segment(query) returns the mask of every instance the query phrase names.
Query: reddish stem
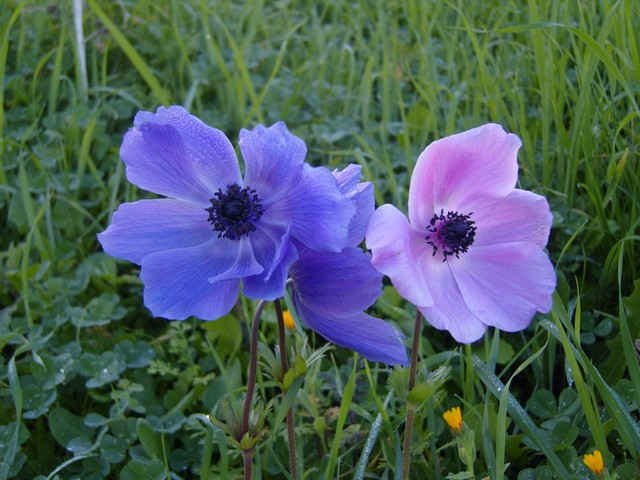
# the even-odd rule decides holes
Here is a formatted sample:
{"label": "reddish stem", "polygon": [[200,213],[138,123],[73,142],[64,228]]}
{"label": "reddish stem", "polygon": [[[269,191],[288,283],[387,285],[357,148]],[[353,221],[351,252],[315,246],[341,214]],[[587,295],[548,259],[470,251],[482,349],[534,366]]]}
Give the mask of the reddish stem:
{"label": "reddish stem", "polygon": [[[413,430],[413,426],[415,415],[415,406],[408,403],[403,443],[403,461],[402,476],[403,480],[408,480],[410,471],[411,461],[411,446]],[[416,381],[417,363],[420,345],[420,341],[422,325],[422,317],[420,311],[417,309],[414,328],[413,344],[411,354],[408,391],[410,393],[415,386]]]}
{"label": "reddish stem", "polygon": [[[295,433],[295,422],[293,409],[291,407],[287,412],[286,416],[288,437],[289,463],[291,477],[293,480],[297,480],[296,444]],[[279,341],[279,346],[282,371],[283,377],[289,369],[288,358],[285,337],[285,329],[282,308],[279,299],[275,299],[274,303],[278,321]]]}

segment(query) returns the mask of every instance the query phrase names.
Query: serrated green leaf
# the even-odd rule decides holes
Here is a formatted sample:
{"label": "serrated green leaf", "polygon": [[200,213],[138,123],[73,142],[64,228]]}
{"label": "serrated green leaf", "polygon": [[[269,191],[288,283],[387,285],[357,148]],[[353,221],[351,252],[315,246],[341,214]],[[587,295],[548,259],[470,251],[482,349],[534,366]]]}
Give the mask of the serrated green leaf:
{"label": "serrated green leaf", "polygon": [[425,383],[421,383],[416,385],[409,393],[407,397],[408,402],[414,405],[418,405],[422,403],[428,399],[433,393],[433,388],[429,385]]}
{"label": "serrated green leaf", "polygon": [[293,365],[285,374],[283,380],[283,389],[285,392],[289,390],[294,381],[305,374],[307,370],[306,361],[300,356],[298,356],[295,361]]}

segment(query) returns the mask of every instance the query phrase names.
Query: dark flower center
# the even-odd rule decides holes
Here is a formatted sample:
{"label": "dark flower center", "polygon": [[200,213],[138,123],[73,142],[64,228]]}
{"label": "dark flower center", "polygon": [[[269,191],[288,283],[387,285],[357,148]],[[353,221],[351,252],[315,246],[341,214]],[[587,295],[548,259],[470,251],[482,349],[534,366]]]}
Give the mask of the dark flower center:
{"label": "dark flower center", "polygon": [[215,193],[214,198],[210,198],[211,206],[206,209],[209,213],[208,221],[213,225],[214,230],[218,232],[218,238],[227,238],[233,240],[237,240],[256,230],[255,224],[264,212],[260,199],[255,190],[246,187],[242,188],[236,183],[227,186],[225,193],[221,188]]}
{"label": "dark flower center", "polygon": [[458,259],[460,254],[467,252],[469,248],[474,242],[476,230],[475,222],[471,218],[472,213],[467,214],[463,214],[453,211],[448,211],[445,216],[443,209],[439,215],[435,213],[426,229],[428,233],[426,237],[427,244],[432,245],[434,257],[440,249],[443,256],[443,261],[446,261],[448,256],[454,255]]}

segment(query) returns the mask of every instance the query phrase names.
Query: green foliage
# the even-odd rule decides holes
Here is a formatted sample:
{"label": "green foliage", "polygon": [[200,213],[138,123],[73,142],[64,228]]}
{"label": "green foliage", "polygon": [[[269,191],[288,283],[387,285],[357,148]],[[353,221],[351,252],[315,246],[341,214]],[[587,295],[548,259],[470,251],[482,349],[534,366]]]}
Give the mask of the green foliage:
{"label": "green foliage", "polygon": [[[277,361],[275,317],[267,308],[262,329],[257,402],[251,422],[259,442],[254,459],[262,478],[285,478],[288,467],[284,418],[289,407],[295,406],[299,464],[308,478],[393,478],[399,474],[400,434],[408,400],[417,406],[412,456],[414,478],[516,478],[522,480],[589,478],[580,456],[596,447],[602,449],[610,478],[628,479],[640,477],[640,369],[634,343],[640,336],[639,176],[640,7],[637,1],[565,2],[550,0],[483,2],[397,0],[238,2],[153,0],[85,2],[83,21],[87,84],[80,63],[71,2],[5,0],[0,9],[0,418],[0,480],[235,478],[243,468],[236,431],[248,357],[246,325],[253,306],[245,301],[218,322],[170,322],[152,318],[143,306],[137,267],[102,254],[95,238],[120,203],[148,196],[127,183],[117,149],[137,110],[178,102],[235,139],[240,128],[283,120],[308,143],[311,162],[336,167],[357,161],[377,187],[377,201],[406,205],[409,178],[417,155],[430,140],[492,120],[521,135],[520,184],[548,196],[555,220],[548,250],[559,274],[553,314],[539,317],[521,334],[490,335],[469,349],[460,349],[446,334],[425,326],[417,386],[408,393],[407,370],[368,364],[301,331],[288,334],[294,368],[283,376]],[[411,335],[414,311],[388,286],[374,309]],[[446,407],[462,406],[466,436],[454,439],[440,417]]]}

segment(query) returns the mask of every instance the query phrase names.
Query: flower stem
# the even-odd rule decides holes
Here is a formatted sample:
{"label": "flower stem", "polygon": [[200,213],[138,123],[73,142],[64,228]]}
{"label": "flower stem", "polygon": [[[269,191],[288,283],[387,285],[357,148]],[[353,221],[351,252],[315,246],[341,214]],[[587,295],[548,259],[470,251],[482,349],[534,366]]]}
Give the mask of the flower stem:
{"label": "flower stem", "polygon": [[[411,460],[411,443],[413,431],[413,426],[416,406],[408,402],[403,443],[403,456],[402,479],[405,480],[409,479]],[[416,313],[413,340],[413,344],[411,353],[408,392],[411,392],[415,385],[416,381],[417,363],[420,345],[420,341],[422,325],[422,316],[418,309]]]}
{"label": "flower stem", "polygon": [[[255,388],[257,364],[257,348],[260,318],[266,302],[260,301],[257,306],[252,320],[252,324],[250,342],[250,359],[247,383],[247,390],[245,398],[242,421],[242,428],[238,442],[249,432],[250,425],[249,424],[252,402]],[[244,476],[245,480],[251,480],[252,476],[252,470],[253,448],[242,452],[244,468]]]}
{"label": "flower stem", "polygon": [[[286,418],[287,424],[288,440],[289,462],[290,473],[293,480],[297,480],[296,442],[295,435],[295,426],[294,413],[291,407],[287,412]],[[277,316],[279,336],[279,346],[282,371],[283,377],[289,369],[288,359],[285,338],[285,330],[282,307],[279,299],[275,299],[274,303]]]}
{"label": "flower stem", "polygon": [[244,468],[244,480],[252,480],[253,454],[253,449],[249,449],[251,450],[246,450],[242,451],[243,462]]}

